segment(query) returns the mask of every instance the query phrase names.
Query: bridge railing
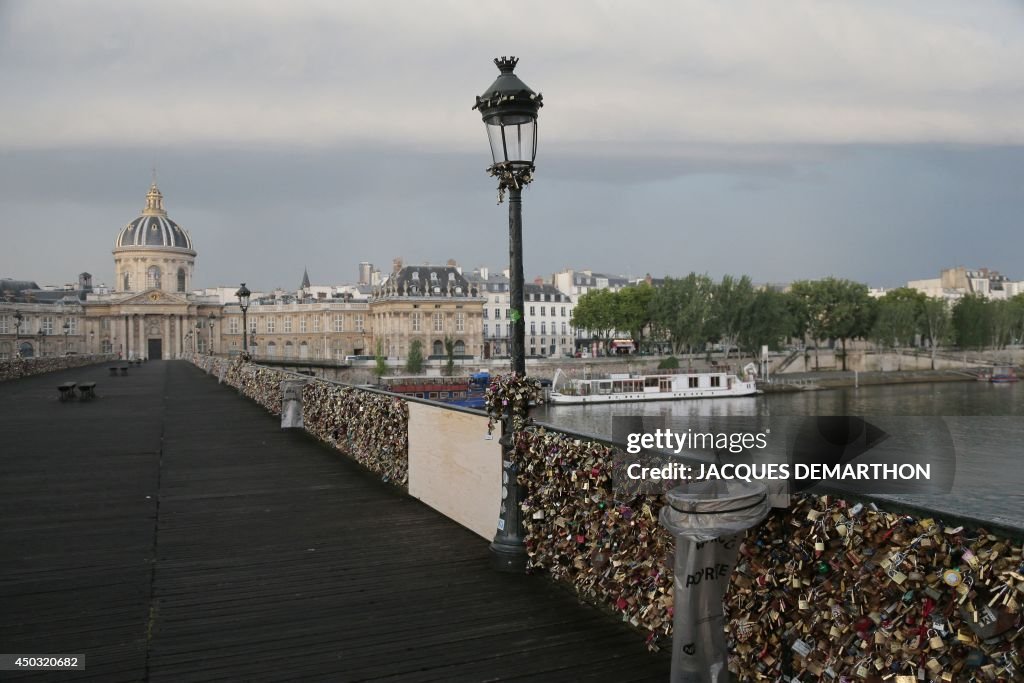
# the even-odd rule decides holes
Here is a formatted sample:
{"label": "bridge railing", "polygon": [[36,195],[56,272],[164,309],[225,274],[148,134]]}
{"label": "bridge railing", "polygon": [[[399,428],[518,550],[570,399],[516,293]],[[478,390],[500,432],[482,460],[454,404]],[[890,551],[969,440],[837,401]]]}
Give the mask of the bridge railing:
{"label": "bridge railing", "polygon": [[0,381],[4,381],[99,363],[113,360],[115,356],[108,354],[77,354],[73,355],[49,357],[16,358],[0,361]]}
{"label": "bridge railing", "polygon": [[[740,543],[739,564],[733,571],[725,606],[735,672],[744,680],[782,675],[783,665],[792,672],[830,668],[837,676],[854,676],[878,660],[889,673],[914,668],[934,658],[937,676],[975,649],[998,672],[1021,632],[1018,622],[1024,589],[1021,531],[868,497],[844,500],[834,496],[800,496],[735,542]],[[631,495],[612,489],[612,476],[621,446],[599,437],[538,425],[517,434],[514,453],[519,465],[529,569],[573,587],[582,598],[614,612],[647,634],[653,648],[672,635],[674,589],[701,580],[702,573],[677,581],[673,571],[674,541],[658,521],[663,499],[659,496]],[[487,439],[486,416],[470,411],[262,367],[200,357],[193,361],[276,413],[281,380],[302,379],[304,429],[488,540],[493,536],[501,498],[501,452],[496,439]],[[935,628],[935,615],[942,615],[941,632]]]}

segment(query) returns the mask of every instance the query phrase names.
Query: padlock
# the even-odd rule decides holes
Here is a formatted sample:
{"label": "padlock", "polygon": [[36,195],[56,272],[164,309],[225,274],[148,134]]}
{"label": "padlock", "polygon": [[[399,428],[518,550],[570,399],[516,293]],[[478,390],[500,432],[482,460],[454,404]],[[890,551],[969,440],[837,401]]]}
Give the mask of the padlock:
{"label": "padlock", "polygon": [[809,601],[807,596],[801,595],[798,601],[798,609],[805,611],[810,609],[811,607],[810,601]]}
{"label": "padlock", "polygon": [[929,638],[928,643],[930,648],[934,650],[938,650],[943,648],[945,644],[938,632],[933,629],[928,631]]}

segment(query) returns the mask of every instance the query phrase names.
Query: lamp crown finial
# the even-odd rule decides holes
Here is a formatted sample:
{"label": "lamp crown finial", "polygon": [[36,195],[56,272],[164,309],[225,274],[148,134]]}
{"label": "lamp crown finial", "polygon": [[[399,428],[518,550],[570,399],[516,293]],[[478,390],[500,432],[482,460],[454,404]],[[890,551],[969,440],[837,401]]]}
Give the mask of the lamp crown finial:
{"label": "lamp crown finial", "polygon": [[512,73],[519,60],[514,56],[507,57],[503,56],[502,57],[494,59],[494,62],[499,69],[501,73]]}

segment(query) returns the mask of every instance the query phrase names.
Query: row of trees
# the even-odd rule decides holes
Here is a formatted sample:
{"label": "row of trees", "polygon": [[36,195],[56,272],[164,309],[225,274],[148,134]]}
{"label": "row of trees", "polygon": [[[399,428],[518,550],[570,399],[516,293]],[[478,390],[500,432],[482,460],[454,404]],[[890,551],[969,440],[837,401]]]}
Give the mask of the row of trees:
{"label": "row of trees", "polygon": [[720,343],[728,353],[734,346],[755,356],[763,345],[778,351],[790,338],[815,340],[815,350],[823,341],[842,345],[844,369],[846,341],[859,338],[868,339],[883,348],[899,349],[927,342],[933,349],[938,346],[952,342],[963,348],[1001,348],[1024,337],[1024,294],[1008,300],[989,300],[975,296],[964,296],[951,307],[943,299],[933,299],[908,288],[894,289],[881,298],[871,298],[865,284],[834,278],[794,282],[788,292],[754,288],[749,277],[724,276],[718,283],[706,275],[692,273],[682,278],[666,278],[660,286],[641,285],[617,291],[596,290],[579,297],[572,318],[572,326],[588,330],[606,345],[616,331],[629,333],[642,349],[655,344],[669,346],[673,354],[701,352],[709,343]]}

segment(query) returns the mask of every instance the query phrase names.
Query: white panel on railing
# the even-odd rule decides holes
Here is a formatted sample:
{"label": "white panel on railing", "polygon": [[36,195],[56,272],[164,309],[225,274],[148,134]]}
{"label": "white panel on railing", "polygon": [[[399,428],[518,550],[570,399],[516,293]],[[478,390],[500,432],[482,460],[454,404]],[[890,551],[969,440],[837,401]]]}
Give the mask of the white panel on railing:
{"label": "white panel on railing", "polygon": [[488,540],[492,540],[496,531],[501,491],[501,450],[498,440],[500,428],[496,429],[492,440],[486,440],[487,417],[409,401],[409,477],[408,490],[411,495]]}

